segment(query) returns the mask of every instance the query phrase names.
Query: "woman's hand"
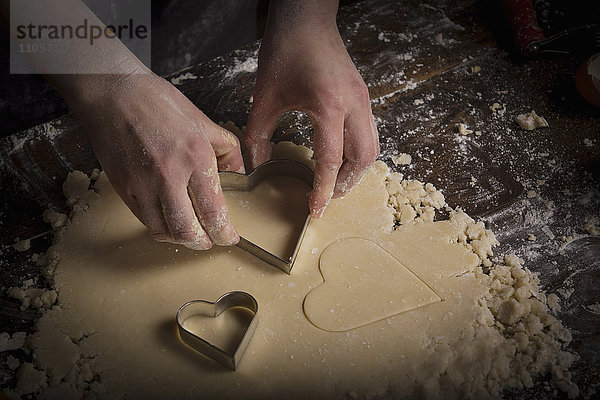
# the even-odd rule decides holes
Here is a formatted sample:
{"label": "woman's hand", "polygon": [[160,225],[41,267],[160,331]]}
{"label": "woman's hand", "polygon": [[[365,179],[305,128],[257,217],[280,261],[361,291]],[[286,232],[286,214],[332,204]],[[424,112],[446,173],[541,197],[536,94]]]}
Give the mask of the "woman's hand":
{"label": "woman's hand", "polygon": [[289,110],[305,111],[311,118],[314,130],[314,156],[316,163],[314,186],[309,202],[311,216],[319,218],[332,197],[337,198],[344,196],[356,185],[379,154],[379,146],[377,130],[373,120],[367,88],[344,47],[335,23],[336,1],[313,1],[297,2],[281,0],[271,2],[268,25],[259,53],[259,69],[245,141],[248,148],[252,166],[256,167],[270,158],[270,139],[276,126],[277,117]]}
{"label": "woman's hand", "polygon": [[223,193],[219,184],[218,170],[243,172],[243,164],[238,139],[232,134],[211,121],[171,84],[154,74],[132,74],[114,85],[102,95],[76,109],[77,113],[87,127],[96,155],[114,188],[134,214],[149,230],[155,240],[179,243],[193,249],[207,249],[214,245],[234,245],[240,238],[230,222]]}

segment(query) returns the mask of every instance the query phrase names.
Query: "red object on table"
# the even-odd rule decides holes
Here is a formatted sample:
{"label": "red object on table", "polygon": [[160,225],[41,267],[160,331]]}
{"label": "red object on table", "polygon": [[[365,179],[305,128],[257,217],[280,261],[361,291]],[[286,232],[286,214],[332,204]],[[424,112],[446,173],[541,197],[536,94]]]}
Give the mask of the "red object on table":
{"label": "red object on table", "polygon": [[545,35],[539,26],[537,22],[535,11],[530,0],[501,0],[505,13],[513,34],[515,44],[520,53],[525,55],[525,50],[528,45],[533,42],[545,39]]}

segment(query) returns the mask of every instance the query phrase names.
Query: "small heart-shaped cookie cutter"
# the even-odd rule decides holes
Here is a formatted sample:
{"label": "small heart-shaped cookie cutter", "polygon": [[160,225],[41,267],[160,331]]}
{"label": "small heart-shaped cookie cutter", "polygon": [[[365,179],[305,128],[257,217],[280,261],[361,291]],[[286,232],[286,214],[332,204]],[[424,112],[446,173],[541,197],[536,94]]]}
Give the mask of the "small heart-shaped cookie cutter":
{"label": "small heart-shaped cookie cutter", "polygon": [[[291,160],[271,160],[261,165],[248,175],[232,172],[220,172],[219,175],[221,186],[223,190],[229,190],[250,191],[261,182],[268,178],[275,176],[288,176],[297,178],[308,184],[312,188],[314,177],[314,172],[307,166],[299,162]],[[308,214],[292,255],[287,261],[277,256],[246,239],[241,237],[237,246],[269,264],[274,266],[288,274],[290,273],[302,242],[307,227],[310,220],[310,214]]]}
{"label": "small heart-shaped cookie cutter", "polygon": [[[258,321],[258,304],[254,297],[245,292],[239,291],[233,291],[223,295],[215,303],[202,300],[194,300],[186,303],[178,310],[176,318],[179,334],[181,339],[184,343],[208,357],[235,371],[241,360],[256,329]],[[212,317],[216,317],[225,311],[234,307],[243,307],[253,312],[254,314],[241,340],[233,352],[226,351],[191,332],[183,326],[185,321],[191,317],[201,315]]]}

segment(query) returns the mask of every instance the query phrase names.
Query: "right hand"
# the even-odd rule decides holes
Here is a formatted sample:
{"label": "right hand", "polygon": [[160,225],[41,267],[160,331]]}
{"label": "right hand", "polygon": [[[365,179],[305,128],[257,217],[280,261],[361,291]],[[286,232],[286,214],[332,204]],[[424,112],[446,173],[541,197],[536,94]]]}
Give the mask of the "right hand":
{"label": "right hand", "polygon": [[97,157],[115,190],[134,214],[148,228],[154,240],[178,243],[195,250],[209,249],[213,245],[235,245],[239,240],[239,235],[231,224],[218,176],[218,170],[244,172],[244,166],[237,137],[214,123],[173,86],[162,78],[150,73],[129,76],[118,84],[112,86],[96,99],[79,108],[77,114],[86,126]]}

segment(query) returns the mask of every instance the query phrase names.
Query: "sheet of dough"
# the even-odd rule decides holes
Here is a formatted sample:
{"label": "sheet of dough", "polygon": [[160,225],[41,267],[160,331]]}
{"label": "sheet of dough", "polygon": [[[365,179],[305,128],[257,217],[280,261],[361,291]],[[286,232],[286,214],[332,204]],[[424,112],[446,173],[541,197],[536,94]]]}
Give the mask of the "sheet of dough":
{"label": "sheet of dough", "polygon": [[[46,370],[49,386],[44,397],[77,396],[74,387],[85,388],[99,398],[156,399],[279,399],[283,398],[304,399],[367,398],[375,396],[431,398],[489,397],[488,389],[495,392],[509,374],[515,347],[502,337],[484,300],[490,291],[491,279],[475,270],[481,260],[465,245],[455,243],[463,228],[449,221],[408,225],[392,232],[393,218],[385,183],[389,172],[383,163],[377,163],[346,198],[331,202],[322,220],[312,220],[290,277],[238,249],[217,247],[205,252],[195,252],[176,245],[152,242],[146,231],[116,195],[103,174],[94,189],[76,210],[66,231],[48,254],[61,259],[53,275],[60,303],[37,321],[37,332],[31,339],[37,367]],[[318,258],[327,246],[343,237],[358,237],[371,241],[401,262],[445,300],[428,305],[343,332],[327,332],[312,325],[303,312],[304,296],[323,283]],[[238,370],[234,373],[182,345],[176,332],[175,313],[188,300],[201,299],[212,301],[231,290],[243,290],[255,296],[259,304],[258,327]],[[363,298],[366,305],[378,303],[377,294]]]}

